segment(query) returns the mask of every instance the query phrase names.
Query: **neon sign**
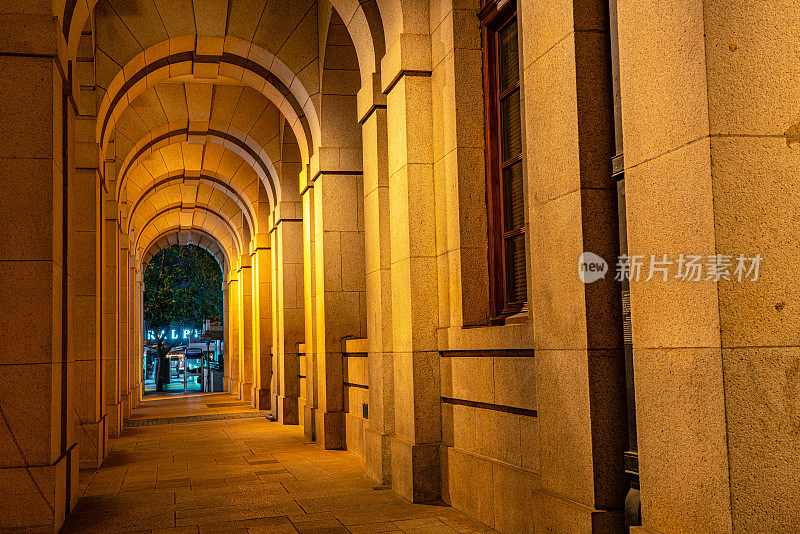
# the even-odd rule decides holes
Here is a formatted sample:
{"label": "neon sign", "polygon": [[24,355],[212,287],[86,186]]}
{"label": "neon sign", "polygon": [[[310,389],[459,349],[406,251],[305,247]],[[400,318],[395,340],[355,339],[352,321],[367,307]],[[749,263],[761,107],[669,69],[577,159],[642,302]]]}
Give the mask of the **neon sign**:
{"label": "neon sign", "polygon": [[182,341],[180,340],[188,341],[201,335],[198,329],[178,328],[171,328],[168,332],[162,329],[157,338],[154,330],[147,330],[147,341],[156,341],[160,337],[170,341]]}

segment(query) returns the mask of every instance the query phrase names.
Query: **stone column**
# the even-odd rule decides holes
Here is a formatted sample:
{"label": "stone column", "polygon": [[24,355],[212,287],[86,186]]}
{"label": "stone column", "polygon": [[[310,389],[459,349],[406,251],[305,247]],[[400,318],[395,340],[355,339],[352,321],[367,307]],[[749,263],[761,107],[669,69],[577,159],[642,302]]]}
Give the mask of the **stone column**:
{"label": "stone column", "polygon": [[272,222],[274,214],[270,214],[269,219],[271,228],[269,236],[270,240],[271,279],[272,289],[271,299],[272,315],[271,319],[272,323],[271,358],[272,371],[271,392],[271,413],[274,418],[278,418],[277,402],[280,391],[280,383],[278,370],[279,366],[278,355],[278,347],[279,333],[282,328],[280,314],[278,293],[280,290],[280,285],[278,279],[278,268],[279,260],[277,252],[276,229]]}
{"label": "stone column", "polygon": [[76,119],[78,112],[76,100],[78,89],[74,76],[70,74],[64,83],[61,109],[62,139],[60,146],[62,155],[61,164],[63,182],[66,189],[63,204],[62,220],[66,226],[62,228],[61,265],[65,269],[62,273],[62,304],[61,327],[62,331],[61,370],[60,376],[62,385],[61,402],[61,452],[66,461],[65,467],[68,472],[65,490],[65,506],[67,515],[77,502],[79,497],[78,486],[79,452],[76,433],[75,405],[76,401],[75,378],[76,315],[75,308],[77,266],[72,263],[72,253],[77,245],[71,240],[81,214],[78,210],[75,143]]}
{"label": "stone column", "polygon": [[306,440],[314,441],[316,437],[316,427],[315,418],[318,394],[315,342],[317,329],[316,318],[316,280],[315,257],[315,227],[314,190],[313,183],[307,183],[307,175],[304,171],[300,177],[300,182],[303,211],[302,223],[303,227],[303,280],[305,315],[305,341],[304,345],[305,351],[300,367],[305,370],[305,396],[306,402],[301,416]]}
{"label": "stone column", "polygon": [[223,301],[222,319],[223,329],[223,341],[222,345],[223,357],[222,367],[223,377],[223,390],[230,392],[229,382],[230,368],[228,356],[232,342],[231,331],[231,323],[232,319],[229,313],[229,306],[230,292],[228,280],[229,273],[225,272],[223,264],[223,285],[222,283]]}
{"label": "stone column", "polygon": [[273,242],[275,278],[275,321],[276,327],[274,348],[276,360],[276,415],[281,424],[299,424],[298,406],[300,365],[299,361],[298,344],[302,342],[304,334],[303,326],[303,296],[300,290],[303,284],[303,258],[302,249],[303,221],[293,216],[302,209],[298,202],[282,202],[277,212],[277,219],[271,234]]}
{"label": "stone column", "polygon": [[391,126],[388,139],[388,167],[391,258],[391,288],[394,412],[394,434],[391,439],[391,478],[394,491],[414,502],[434,501],[440,497],[440,458],[441,430],[439,358],[436,341],[436,329],[438,325],[434,189],[432,137],[432,116],[429,37],[401,34],[389,49],[382,63],[382,86],[387,98],[387,120]]}
{"label": "stone column", "polygon": [[72,305],[74,349],[75,353],[76,417],[76,434],[79,444],[81,468],[97,468],[108,452],[103,409],[102,348],[101,322],[102,260],[103,190],[98,151],[95,139],[96,117],[96,90],[94,84],[94,57],[78,57],[75,67],[80,87],[79,114],[76,118],[74,151],[76,172],[71,189],[74,195],[75,213],[72,218],[70,237],[75,246],[70,249],[71,263],[74,274],[74,295]]}
{"label": "stone column", "polygon": [[[703,268],[702,281],[630,284],[643,526],[657,532],[791,532],[800,521],[800,506],[794,497],[800,478],[795,466],[800,447],[797,410],[798,322],[797,215],[800,210],[800,114],[797,103],[797,74],[800,63],[795,44],[800,25],[797,3],[763,2],[754,5],[727,0],[711,2],[664,2],[646,9],[619,1],[620,69],[630,254],[699,254]],[[725,277],[707,279],[709,256],[732,262]],[[752,257],[761,256],[758,273],[736,273],[740,254],[746,271],[753,266]]]}
{"label": "stone column", "polygon": [[363,183],[360,171],[323,171],[319,172],[314,182],[315,200],[315,221],[316,333],[315,344],[318,402],[315,418],[316,441],[327,449],[345,448],[345,430],[344,425],[342,340],[346,337],[365,337],[365,287],[363,266],[364,248],[363,225]]}
{"label": "stone column", "polygon": [[117,303],[118,325],[118,348],[120,371],[120,394],[123,421],[131,416],[130,390],[130,368],[132,364],[128,346],[129,336],[129,274],[130,270],[129,239],[127,234],[121,231],[118,237],[119,241]]}
{"label": "stone column", "polygon": [[[669,280],[631,281],[630,294],[642,516],[644,526],[658,532],[732,532],[729,442],[726,430],[724,376],[720,334],[721,286],[713,281],[682,282],[673,278],[675,270]],[[715,205],[709,116],[708,53],[722,51],[717,39],[730,32],[706,27],[703,2],[668,2],[641,9],[618,2],[618,16],[628,253],[646,258],[668,254],[674,262],[680,254],[710,255],[718,251],[715,236]],[[752,201],[746,184],[759,182],[749,173],[736,180],[737,202]],[[725,133],[746,132],[741,123],[724,127]],[[727,138],[721,145],[746,147],[750,140],[739,143]],[[745,169],[749,162],[735,154],[738,167]],[[733,35],[724,38],[726,48],[737,40]],[[741,253],[759,252],[749,243]],[[705,40],[706,31],[712,31],[713,41]],[[654,79],[679,81],[653,84]],[[763,146],[770,142],[760,138],[755,144]],[[770,172],[769,182],[781,180]],[[730,50],[721,53],[734,59]],[[735,253],[725,245],[725,253]],[[673,10],[681,9],[680,18]]]}
{"label": "stone column", "polygon": [[393,372],[391,298],[391,264],[389,206],[387,115],[384,95],[372,99],[372,93],[368,93],[370,106],[361,105],[361,94],[358,109],[367,108],[366,115],[361,118],[362,128],[363,156],[365,252],[365,264],[367,299],[366,304],[367,322],[369,394],[369,418],[365,436],[365,456],[367,472],[374,479],[387,485],[391,479],[391,469],[390,438],[394,428]]}
{"label": "stone column", "polygon": [[7,2],[0,8],[4,37],[0,43],[0,113],[4,131],[0,141],[0,312],[4,325],[0,336],[4,349],[0,359],[0,446],[2,450],[0,488],[0,530],[58,530],[77,493],[78,452],[75,446],[73,393],[74,367],[69,330],[69,287],[67,263],[69,229],[66,216],[73,162],[69,159],[74,113],[69,102],[70,86],[63,83],[69,67],[57,57],[56,42],[58,29],[48,4],[14,6]]}
{"label": "stone column", "polygon": [[254,354],[253,349],[253,314],[252,310],[253,300],[252,272],[249,254],[241,254],[238,269],[238,284],[239,300],[238,304],[239,330],[239,369],[238,392],[239,398],[244,401],[251,402],[252,400]]}
{"label": "stone column", "polygon": [[106,422],[109,437],[118,437],[122,424],[121,385],[118,336],[118,239],[119,235],[118,212],[116,197],[116,182],[107,178],[113,174],[113,165],[107,163],[106,176],[108,190],[105,194],[104,211],[104,230],[103,234],[104,246],[103,293],[103,353],[104,399]]}
{"label": "stone column", "polygon": [[272,325],[272,267],[269,234],[260,233],[255,235],[252,244],[253,251],[251,255],[253,286],[253,339],[254,367],[253,377],[254,381],[252,398],[255,407],[260,410],[271,410],[270,390],[272,379],[272,344],[273,340]]}
{"label": "stone column", "polygon": [[129,376],[131,409],[138,408],[142,392],[143,362],[143,335],[141,331],[141,308],[143,301],[141,289],[140,264],[138,254],[132,257],[133,264],[130,269],[130,293],[129,304],[130,308],[129,321],[129,353],[131,357],[132,364],[129,369]]}
{"label": "stone column", "polygon": [[[101,339],[102,243],[102,210],[103,194],[95,135],[96,118],[93,109],[86,109],[92,115],[82,115],[76,118],[76,139],[75,146],[76,172],[71,189],[74,195],[76,214],[72,218],[70,238],[75,245],[70,249],[71,265],[74,274],[74,295],[72,304],[73,334],[75,357],[76,413],[76,434],[79,444],[81,468],[98,468],[107,453],[107,444],[103,408]],[[81,88],[82,93],[89,93],[89,99],[93,104],[94,91]]]}
{"label": "stone column", "polygon": [[144,392],[144,381],[143,377],[144,367],[144,334],[142,331],[142,307],[144,303],[144,296],[142,293],[142,278],[141,263],[138,253],[134,259],[134,266],[131,270],[131,276],[132,284],[131,289],[132,293],[131,304],[131,323],[133,324],[131,340],[131,344],[134,364],[131,370],[131,396],[132,408],[137,408]]}
{"label": "stone column", "polygon": [[239,362],[240,348],[239,329],[240,319],[239,315],[240,305],[238,271],[234,266],[228,274],[227,307],[227,314],[226,319],[229,323],[229,336],[230,342],[226,344],[225,367],[225,373],[227,380],[229,393],[233,395],[239,395]]}
{"label": "stone column", "polygon": [[[619,248],[616,189],[610,165],[615,152],[610,43],[606,1],[575,2],[567,12],[551,4],[521,4],[519,24],[523,44],[521,60],[528,198],[528,243],[531,267],[529,305],[532,314],[535,350],[535,384],[542,491],[520,496],[531,509],[537,530],[584,532],[617,532],[623,529],[623,504],[628,487],[624,477],[623,452],[628,444],[620,288],[613,275]],[[584,285],[576,267],[584,250],[608,259],[611,273],[601,280]],[[536,22],[544,18],[564,31],[537,32]]]}
{"label": "stone column", "polygon": [[74,333],[75,365],[77,436],[80,447],[80,468],[98,468],[107,453],[107,446],[104,425],[101,354],[101,240],[101,179],[96,169],[77,170],[74,188],[77,208],[81,216],[75,218],[72,235],[74,246],[71,251],[72,263],[75,267],[75,294],[72,306]]}

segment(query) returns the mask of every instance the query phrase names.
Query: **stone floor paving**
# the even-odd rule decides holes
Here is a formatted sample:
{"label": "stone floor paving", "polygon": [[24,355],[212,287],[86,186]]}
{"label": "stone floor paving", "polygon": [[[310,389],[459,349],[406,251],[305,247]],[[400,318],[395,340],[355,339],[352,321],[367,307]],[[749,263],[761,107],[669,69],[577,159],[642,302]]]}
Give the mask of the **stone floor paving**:
{"label": "stone floor paving", "polygon": [[[81,497],[61,532],[214,533],[378,533],[443,534],[492,532],[488,527],[447,506],[411,504],[386,488],[378,487],[365,475],[363,461],[346,451],[326,451],[305,441],[298,426],[283,426],[264,417],[161,424],[125,428],[100,469],[81,473]],[[134,416],[153,419],[240,412],[253,409],[237,405],[233,396],[217,394],[145,401]]]}

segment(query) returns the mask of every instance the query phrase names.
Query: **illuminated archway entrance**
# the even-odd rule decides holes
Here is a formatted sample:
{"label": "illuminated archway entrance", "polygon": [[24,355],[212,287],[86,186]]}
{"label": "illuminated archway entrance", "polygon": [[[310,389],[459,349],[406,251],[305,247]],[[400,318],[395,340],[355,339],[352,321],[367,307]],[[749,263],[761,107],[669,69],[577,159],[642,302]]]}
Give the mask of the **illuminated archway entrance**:
{"label": "illuminated archway entrance", "polygon": [[176,392],[184,393],[222,391],[224,371],[224,344],[221,336],[223,320],[223,268],[217,257],[202,246],[181,242],[179,234],[178,243],[167,246],[153,254],[143,269],[143,342],[142,366],[144,394]]}

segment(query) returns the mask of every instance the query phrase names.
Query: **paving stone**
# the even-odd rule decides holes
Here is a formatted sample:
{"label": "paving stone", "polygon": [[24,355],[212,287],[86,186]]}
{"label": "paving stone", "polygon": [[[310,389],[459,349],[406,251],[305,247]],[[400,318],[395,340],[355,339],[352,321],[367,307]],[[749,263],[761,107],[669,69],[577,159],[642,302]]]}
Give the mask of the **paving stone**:
{"label": "paving stone", "polygon": [[300,534],[336,534],[343,533],[348,534],[349,530],[342,525],[337,519],[329,519],[325,520],[308,521],[293,525]]}
{"label": "paving stone", "polygon": [[[301,427],[281,426],[264,418],[218,418],[209,421],[196,419],[204,415],[224,416],[226,409],[235,414],[256,413],[252,408],[237,405],[231,395],[214,394],[214,403],[201,396],[168,400],[146,401],[133,413],[136,421],[172,419],[169,424],[142,423],[138,426],[125,427],[120,437],[111,443],[111,451],[100,469],[80,472],[82,495],[62,532],[135,532],[187,534],[226,533],[260,534],[408,532],[414,534],[440,534],[490,532],[489,528],[448,507],[410,504],[391,491],[374,491],[374,482],[365,476],[362,460],[345,451],[327,451],[305,442]],[[208,404],[226,404],[226,407],[208,407]]]}
{"label": "paving stone", "polygon": [[385,523],[374,523],[363,525],[352,525],[347,527],[352,534],[374,534],[394,532],[401,532],[397,525],[391,522],[387,522]]}
{"label": "paving stone", "polygon": [[459,533],[436,518],[424,518],[422,519],[415,519],[393,522],[402,532],[409,534],[457,534]]}

